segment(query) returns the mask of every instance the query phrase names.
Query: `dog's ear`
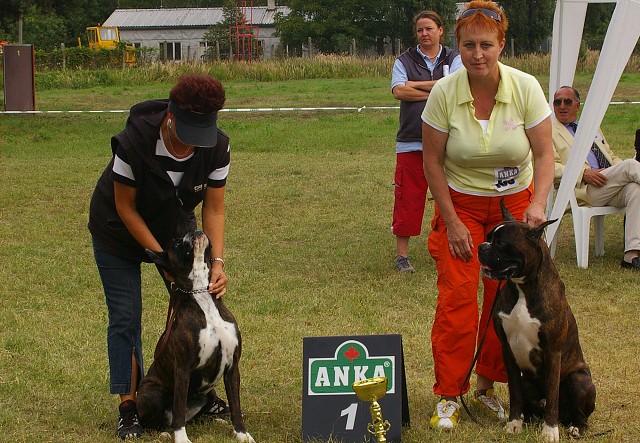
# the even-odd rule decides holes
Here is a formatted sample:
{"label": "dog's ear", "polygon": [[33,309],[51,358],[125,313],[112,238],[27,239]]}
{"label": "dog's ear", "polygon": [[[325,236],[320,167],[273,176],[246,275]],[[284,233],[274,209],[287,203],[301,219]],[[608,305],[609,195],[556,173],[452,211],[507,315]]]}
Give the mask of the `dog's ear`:
{"label": "dog's ear", "polygon": [[504,199],[503,197],[500,201],[500,205],[502,213],[503,219],[505,221],[515,221],[515,219],[511,213],[506,207],[504,203]]}
{"label": "dog's ear", "polygon": [[534,228],[533,228],[527,232],[527,238],[535,243],[537,243],[540,239],[543,233],[544,233],[544,229],[549,225],[554,223],[558,220],[556,219],[552,220],[548,220],[540,225]]}
{"label": "dog's ear", "polygon": [[145,247],[145,251],[151,260],[156,264],[168,271],[170,271],[169,266],[169,262],[168,255],[166,251],[161,252],[153,251]]}

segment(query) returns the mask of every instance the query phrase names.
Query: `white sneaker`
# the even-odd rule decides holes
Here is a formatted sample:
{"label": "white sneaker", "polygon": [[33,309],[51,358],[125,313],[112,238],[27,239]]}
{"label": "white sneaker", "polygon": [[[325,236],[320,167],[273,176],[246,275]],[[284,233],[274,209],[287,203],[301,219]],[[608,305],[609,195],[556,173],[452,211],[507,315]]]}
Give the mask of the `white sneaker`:
{"label": "white sneaker", "polygon": [[458,424],[459,411],[460,407],[457,402],[443,399],[436,405],[436,408],[430,422],[431,427],[435,429],[442,429],[449,430],[454,428]]}
{"label": "white sneaker", "polygon": [[506,421],[507,417],[501,401],[499,397],[495,393],[493,389],[488,389],[485,394],[482,394],[477,391],[474,392],[474,400],[481,405],[487,408],[498,417],[498,419],[502,421]]}

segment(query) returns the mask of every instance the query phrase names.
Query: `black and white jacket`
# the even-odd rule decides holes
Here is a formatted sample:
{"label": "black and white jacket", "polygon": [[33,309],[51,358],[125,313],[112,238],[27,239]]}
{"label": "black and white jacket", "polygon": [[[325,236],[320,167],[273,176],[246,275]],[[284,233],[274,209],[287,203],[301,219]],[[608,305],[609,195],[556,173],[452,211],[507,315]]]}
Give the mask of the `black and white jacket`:
{"label": "black and white jacket", "polygon": [[218,129],[218,144],[211,148],[196,147],[193,155],[184,165],[184,174],[176,188],[160,159],[156,154],[156,148],[159,138],[161,124],[167,112],[168,100],[150,100],[132,106],[125,128],[111,139],[112,158],[97,182],[90,204],[88,228],[97,247],[119,258],[150,262],[142,247],[129,232],[115,209],[114,184],[117,175],[112,171],[117,151],[123,150],[135,179],[137,194],[136,208],[154,236],[164,249],[172,239],[196,228],[195,208],[203,201],[207,186],[222,187],[226,185],[226,176],[222,179],[212,180],[209,176],[212,171],[228,167],[230,159],[228,136]]}

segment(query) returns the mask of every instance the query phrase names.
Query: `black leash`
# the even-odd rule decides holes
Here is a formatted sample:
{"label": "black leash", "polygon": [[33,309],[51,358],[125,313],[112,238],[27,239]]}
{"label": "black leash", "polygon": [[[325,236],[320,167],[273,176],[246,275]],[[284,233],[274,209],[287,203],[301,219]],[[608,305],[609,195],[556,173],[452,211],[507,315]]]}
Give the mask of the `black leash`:
{"label": "black leash", "polygon": [[166,320],[165,329],[161,336],[161,338],[158,343],[154,352],[154,359],[157,359],[164,349],[167,343],[172,330],[176,315],[176,311],[179,306],[179,298],[175,297],[176,286],[174,282],[170,282],[170,298],[167,310],[167,316]]}
{"label": "black leash", "polygon": [[478,358],[480,351],[485,339],[487,331],[489,327],[493,314],[497,298],[500,291],[503,285],[504,280],[500,280],[496,292],[489,314],[487,323],[484,332],[476,350],[474,357],[468,372],[460,388],[460,394],[459,394],[461,402],[466,412],[471,419],[477,424],[482,427],[485,427],[471,412],[464,399],[463,394],[463,389],[465,385],[470,379],[472,373]]}

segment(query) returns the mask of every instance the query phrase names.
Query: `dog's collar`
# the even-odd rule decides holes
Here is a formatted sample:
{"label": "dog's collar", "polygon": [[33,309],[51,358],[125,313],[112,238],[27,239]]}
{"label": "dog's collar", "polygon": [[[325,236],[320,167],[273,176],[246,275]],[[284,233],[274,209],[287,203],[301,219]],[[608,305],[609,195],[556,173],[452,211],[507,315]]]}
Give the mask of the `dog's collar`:
{"label": "dog's collar", "polygon": [[208,288],[207,287],[199,289],[191,290],[186,290],[181,288],[175,287],[175,291],[181,292],[187,294],[193,294],[204,293],[208,292]]}

